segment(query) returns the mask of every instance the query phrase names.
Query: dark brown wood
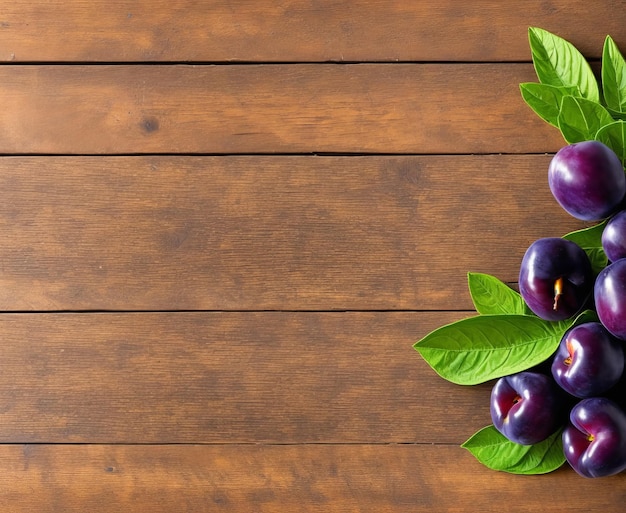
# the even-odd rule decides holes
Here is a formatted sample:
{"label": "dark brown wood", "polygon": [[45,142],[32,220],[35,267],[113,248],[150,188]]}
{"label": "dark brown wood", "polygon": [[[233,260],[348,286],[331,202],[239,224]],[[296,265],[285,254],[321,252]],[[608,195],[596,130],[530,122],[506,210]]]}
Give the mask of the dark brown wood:
{"label": "dark brown wood", "polygon": [[179,66],[0,66],[0,97],[4,98],[0,116],[0,153],[106,154],[145,153],[280,153],[336,152],[343,153],[516,153],[557,151],[564,143],[558,131],[541,120],[523,102],[517,84],[537,80],[531,64],[481,64],[447,65],[424,64],[350,65],[325,65]]}
{"label": "dark brown wood", "polygon": [[70,511],[109,512],[197,513],[201,511],[282,513],[288,511],[325,513],[329,511],[386,513],[479,511],[490,513],[513,512],[533,512],[562,513],[567,502],[567,512],[586,513],[590,507],[598,511],[618,511],[623,499],[623,478],[583,479],[566,466],[550,476],[513,476],[488,470],[478,464],[468,452],[458,447],[441,445],[311,445],[165,446],[18,445],[0,447],[0,507],[13,513]]}
{"label": "dark brown wood", "polygon": [[0,309],[5,310],[182,310],[472,309],[466,282],[466,272],[488,272],[507,282],[516,282],[522,255],[532,240],[545,236],[560,236],[583,225],[562,211],[547,189],[547,168],[551,156],[489,156],[357,157],[20,157],[0,159],[0,238]]}
{"label": "dark brown wood", "polygon": [[547,476],[517,477],[485,469],[460,444],[490,421],[488,403],[492,382],[466,388],[443,381],[412,348],[414,342],[439,326],[473,314],[466,282],[467,271],[486,272],[514,285],[523,251],[538,237],[558,236],[586,225],[564,214],[549,193],[546,176],[551,154],[565,144],[557,131],[540,120],[521,99],[518,83],[537,80],[530,59],[526,28],[538,25],[569,39],[590,58],[597,73],[604,35],[609,34],[626,50],[623,2],[458,0],[385,1],[67,0],[0,1],[0,327],[0,512],[109,512],[498,512],[623,511],[625,475],[595,480],[582,479],[566,466]]}
{"label": "dark brown wood", "polygon": [[39,61],[264,61],[286,62],[301,61],[474,61],[529,60],[527,26],[539,26],[558,33],[574,42],[589,56],[600,57],[604,35],[611,34],[621,43],[626,43],[620,16],[615,15],[623,5],[609,0],[593,1],[593,9],[583,0],[534,0],[522,2],[439,0],[386,2],[362,0],[345,2],[301,0],[275,1],[182,0],[172,1],[161,0],[121,1],[54,0],[50,1],[23,0],[19,2],[4,0],[0,4],[0,60],[12,62]]}
{"label": "dark brown wood", "polygon": [[0,360],[4,368],[0,376],[0,442],[157,443],[348,443],[460,443],[490,422],[488,401],[491,385],[464,387],[441,380],[412,347],[413,343],[438,326],[470,314],[457,313],[307,313],[251,313],[91,314],[5,314],[0,316]]}

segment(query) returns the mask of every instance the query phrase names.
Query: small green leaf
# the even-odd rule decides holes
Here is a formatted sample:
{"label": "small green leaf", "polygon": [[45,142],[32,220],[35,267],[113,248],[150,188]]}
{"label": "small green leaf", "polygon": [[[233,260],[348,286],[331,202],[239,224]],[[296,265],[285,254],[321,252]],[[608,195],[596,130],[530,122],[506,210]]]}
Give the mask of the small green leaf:
{"label": "small green leaf", "polygon": [[523,98],[527,105],[542,119],[552,125],[558,128],[558,118],[563,97],[567,95],[576,96],[581,95],[577,87],[560,87],[538,83],[522,83],[519,87]]}
{"label": "small green leaf", "polygon": [[574,242],[583,248],[588,247],[601,247],[602,234],[607,223],[606,220],[589,227],[588,227],[568,233],[561,238],[563,238]]}
{"label": "small green leaf", "polygon": [[510,441],[493,426],[489,426],[480,430],[467,440],[462,446],[473,454],[478,461],[492,470],[502,471],[515,474],[533,475],[549,473],[561,467],[566,462],[562,444],[561,430],[556,432],[545,440],[537,444],[524,446]]}
{"label": "small green leaf", "polygon": [[602,247],[597,248],[583,248],[588,255],[591,263],[594,274],[599,274],[608,264],[608,258]]}
{"label": "small green leaf", "polygon": [[546,321],[534,316],[502,314],[504,315],[481,315],[464,319],[438,328],[413,345],[429,365],[444,379],[462,385],[473,385],[506,375],[522,371],[543,362],[555,352],[564,333],[571,323]]}
{"label": "small green leaf", "polygon": [[[468,450],[484,465],[493,470],[500,470],[517,465],[523,460],[532,447],[531,445],[522,445],[511,442],[492,425],[481,429],[460,446]],[[504,447],[505,451],[500,450]]]}
{"label": "small green leaf", "polygon": [[594,138],[594,139],[604,143],[614,151],[621,160],[623,165],[626,163],[626,121],[618,120],[599,129]]}
{"label": "small green leaf", "polygon": [[556,86],[577,86],[582,96],[591,101],[599,102],[599,90],[597,81],[589,64],[582,55],[570,42],[543,29],[533,27],[529,29],[529,40],[532,57],[536,73],[541,83]]}
{"label": "small green leaf", "polygon": [[598,317],[596,311],[591,309],[587,309],[578,314],[571,323],[568,329],[574,326],[585,323],[590,322],[598,322]]}
{"label": "small green leaf", "polygon": [[557,120],[559,128],[565,140],[569,144],[590,140],[594,138],[599,129],[606,125],[613,123],[614,120],[610,113],[599,103],[582,98],[577,98],[573,96],[564,96],[562,99],[561,108]]}
{"label": "small green leaf", "polygon": [[607,221],[602,222],[587,228],[568,233],[561,238],[563,238],[574,242],[582,248],[587,254],[591,262],[593,271],[597,274],[608,265],[608,259],[602,247],[602,243],[601,239],[603,231]]}
{"label": "small green leaf", "polygon": [[601,73],[603,94],[605,103],[610,110],[622,114],[626,114],[626,62],[619,49],[611,37],[607,36],[604,42]]}
{"label": "small green leaf", "polygon": [[468,283],[471,298],[478,313],[483,314],[503,314],[532,315],[532,313],[519,293],[501,281],[497,278],[487,274],[479,273],[468,273]]}

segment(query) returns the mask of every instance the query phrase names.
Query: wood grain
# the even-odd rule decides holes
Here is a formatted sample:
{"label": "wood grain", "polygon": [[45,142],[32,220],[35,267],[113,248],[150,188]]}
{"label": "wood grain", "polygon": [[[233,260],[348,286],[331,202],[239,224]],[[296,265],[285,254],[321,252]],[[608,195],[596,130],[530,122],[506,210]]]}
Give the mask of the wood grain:
{"label": "wood grain", "polygon": [[467,291],[466,272],[488,272],[507,282],[517,282],[520,261],[528,245],[538,237],[562,235],[583,226],[559,208],[546,186],[549,155],[492,156],[328,157],[17,157],[0,159],[0,236],[7,243],[0,245],[0,309],[7,311],[80,310],[356,310],[423,309],[465,310],[473,308]]}
{"label": "wood grain", "polygon": [[567,512],[586,513],[591,505],[599,511],[617,512],[624,499],[623,476],[600,479],[582,479],[566,466],[549,476],[513,476],[488,470],[477,463],[467,451],[453,446],[429,445],[164,446],[118,446],[17,445],[0,447],[0,506],[11,513],[72,511],[107,512],[238,512],[281,513],[285,511],[320,512],[336,511],[361,513],[454,512],[474,511],[500,513],[505,503],[507,513],[561,512],[567,500]]}
{"label": "wood grain", "polygon": [[571,40],[587,55],[599,58],[605,35],[610,34],[621,44],[626,43],[620,16],[615,16],[623,3],[605,0],[593,2],[593,9],[581,0],[537,0],[504,3],[497,0],[462,1],[458,0],[386,1],[357,0],[348,2],[301,0],[274,1],[180,0],[103,1],[65,0],[11,2],[4,0],[0,3],[0,59],[8,62],[75,61],[210,61],[221,62],[244,61],[283,62],[308,61],[473,61],[530,60],[526,31],[529,26],[541,26]]}
{"label": "wood grain", "polygon": [[456,313],[286,313],[236,313],[74,314],[5,314],[0,317],[0,359],[4,366],[0,378],[0,442],[5,443],[300,443],[461,443],[490,422],[488,402],[491,385],[463,387],[445,382],[433,372],[411,345],[436,327],[470,314]]}
{"label": "wood grain", "polygon": [[204,66],[125,65],[71,66],[0,66],[0,95],[4,100],[0,116],[0,153],[13,154],[272,153],[340,152],[345,153],[529,153],[557,151],[564,143],[558,131],[538,118],[522,100],[518,83],[537,80],[531,64],[484,64],[438,65],[431,64],[345,65],[320,65]]}
{"label": "wood grain", "polygon": [[[517,84],[536,80],[527,39],[527,26],[540,26],[567,38],[592,59],[596,73],[604,37],[609,33],[625,50],[624,1],[538,0],[505,3],[499,0],[371,0],[133,0],[0,0],[0,358],[0,510],[10,512],[251,512],[552,512],[623,511],[624,475],[595,480],[582,479],[566,466],[547,476],[513,476],[486,469],[458,445],[490,421],[488,403],[492,382],[468,388],[443,381],[412,348],[414,342],[437,327],[473,314],[466,282],[467,271],[486,272],[514,285],[523,252],[535,238],[560,235],[585,226],[564,213],[549,194],[546,176],[550,155],[565,144],[556,129],[542,122],[522,101]],[[624,407],[626,383],[615,392]]]}

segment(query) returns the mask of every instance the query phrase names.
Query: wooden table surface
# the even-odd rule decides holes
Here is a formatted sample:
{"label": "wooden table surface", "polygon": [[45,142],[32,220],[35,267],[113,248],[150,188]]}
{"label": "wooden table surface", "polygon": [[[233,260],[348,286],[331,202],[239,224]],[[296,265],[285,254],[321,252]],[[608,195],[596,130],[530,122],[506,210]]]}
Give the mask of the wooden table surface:
{"label": "wooden table surface", "polygon": [[473,314],[465,280],[467,271],[484,272],[514,283],[525,248],[538,237],[558,236],[584,226],[558,209],[546,186],[549,157],[564,144],[558,131],[539,120],[522,101],[517,84],[536,80],[527,41],[528,26],[539,26],[567,38],[596,64],[607,33],[626,51],[626,1],[401,0],[397,1],[133,0],[1,0],[0,5],[0,310],[0,507],[5,512],[500,512],[624,511],[626,477],[584,480],[566,466],[546,476],[514,476],[485,469],[460,444],[490,421],[488,403],[491,384],[462,388],[439,379],[411,346],[436,327]]}

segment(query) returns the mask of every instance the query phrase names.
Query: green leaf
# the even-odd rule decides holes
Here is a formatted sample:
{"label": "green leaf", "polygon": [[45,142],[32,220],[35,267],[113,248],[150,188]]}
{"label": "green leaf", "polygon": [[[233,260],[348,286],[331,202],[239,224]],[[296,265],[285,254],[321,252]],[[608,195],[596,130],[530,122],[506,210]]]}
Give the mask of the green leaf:
{"label": "green leaf", "polygon": [[468,273],[468,283],[471,298],[478,313],[483,314],[503,314],[532,315],[532,313],[524,301],[520,294],[504,283],[497,278],[487,274],[479,273]]}
{"label": "green leaf", "polygon": [[626,163],[626,121],[618,120],[599,129],[594,138],[594,139],[604,143],[614,151],[621,160],[623,165]]}
{"label": "green leaf", "polygon": [[596,310],[588,309],[582,312],[574,318],[574,321],[570,325],[568,329],[574,326],[585,323],[590,322],[597,322],[599,321]]}
{"label": "green leaf", "polygon": [[589,64],[578,50],[566,40],[543,29],[533,27],[529,29],[529,40],[532,57],[536,73],[541,83],[554,86],[578,86],[582,97],[592,101],[599,102],[599,90],[597,81]]}
{"label": "green leaf", "polygon": [[583,249],[587,254],[591,262],[593,271],[597,274],[608,265],[608,259],[602,247],[601,237],[607,222],[606,220],[593,226],[565,234],[562,238],[573,241]]}
{"label": "green leaf", "polygon": [[558,128],[558,117],[560,110],[563,97],[567,95],[576,96],[581,95],[577,87],[560,87],[538,83],[522,83],[519,87],[523,98],[526,104],[542,119],[552,125]]}
{"label": "green leaf", "polygon": [[593,274],[599,274],[608,264],[608,258],[602,247],[596,247],[594,248],[584,248],[589,257],[592,266]]}
{"label": "green leaf", "polygon": [[603,94],[605,103],[610,110],[622,114],[626,114],[626,62],[619,49],[611,37],[607,36],[604,42],[601,73]]}
{"label": "green leaf", "polygon": [[496,470],[501,470],[515,466],[525,459],[526,454],[531,450],[532,445],[522,445],[511,442],[492,425],[481,429],[473,435],[465,442],[460,446],[471,452],[479,462],[491,469]]}
{"label": "green leaf", "polygon": [[479,462],[491,469],[516,474],[532,475],[549,473],[559,468],[566,462],[562,444],[561,430],[557,431],[545,440],[537,444],[524,446],[510,441],[493,426],[489,426],[480,430],[467,440],[462,446],[473,454]]}
{"label": "green leaf", "polygon": [[561,108],[557,120],[559,128],[565,140],[569,144],[585,141],[593,139],[600,128],[614,122],[614,120],[610,113],[599,103],[582,98],[577,98],[573,96],[564,96],[562,99]]}
{"label": "green leaf", "polygon": [[463,385],[473,385],[525,370],[546,360],[555,352],[564,333],[571,323],[546,321],[534,316],[504,314],[502,315],[481,315],[463,319],[436,329],[413,345],[435,372],[448,381]]}

